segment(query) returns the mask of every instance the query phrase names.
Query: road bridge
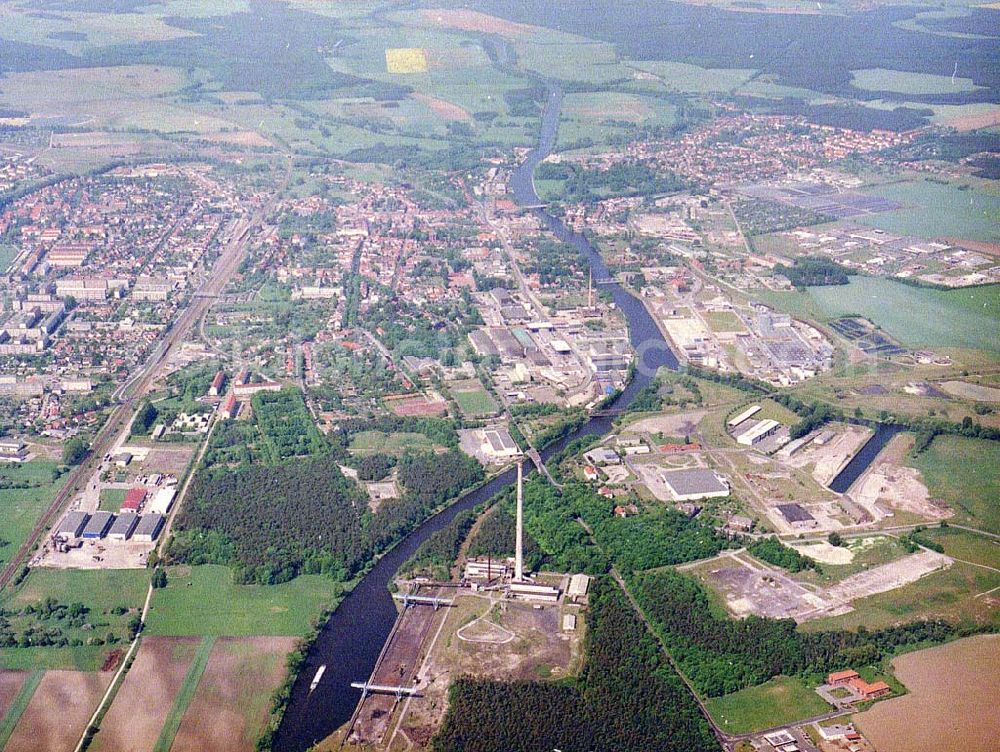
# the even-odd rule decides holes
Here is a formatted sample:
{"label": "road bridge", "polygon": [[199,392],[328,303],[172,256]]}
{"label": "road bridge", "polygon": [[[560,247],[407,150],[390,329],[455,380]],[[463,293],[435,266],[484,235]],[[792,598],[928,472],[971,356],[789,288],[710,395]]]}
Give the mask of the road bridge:
{"label": "road bridge", "polygon": [[412,605],[431,605],[436,610],[441,607],[449,607],[453,605],[453,600],[435,597],[412,595],[405,593],[402,594],[396,593],[392,595],[395,600],[400,601],[404,604],[404,608],[408,608]]}
{"label": "road bridge", "polygon": [[399,686],[372,684],[368,682],[352,682],[350,686],[353,688],[362,690],[362,700],[366,699],[369,694],[377,694],[394,695],[398,700],[403,696],[420,697],[421,695],[415,687]]}
{"label": "road bridge", "polygon": [[539,472],[543,474],[552,485],[558,488],[562,488],[562,484],[556,481],[545,465],[537,449],[531,448],[525,454]]}

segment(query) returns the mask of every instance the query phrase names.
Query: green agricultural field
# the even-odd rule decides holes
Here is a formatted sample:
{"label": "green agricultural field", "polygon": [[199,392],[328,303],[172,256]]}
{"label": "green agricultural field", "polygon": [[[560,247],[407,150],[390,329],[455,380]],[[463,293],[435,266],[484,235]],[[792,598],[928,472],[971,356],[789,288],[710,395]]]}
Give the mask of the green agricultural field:
{"label": "green agricultural field", "polygon": [[423,434],[412,432],[399,432],[388,434],[377,431],[363,431],[353,436],[349,449],[351,453],[357,455],[390,454],[398,456],[410,450],[429,450],[434,448],[433,442]]}
{"label": "green agricultural field", "polygon": [[1000,241],[1000,193],[995,186],[989,188],[975,187],[964,191],[954,184],[945,185],[925,180],[916,180],[870,187],[863,190],[867,194],[886,198],[901,204],[902,208],[892,211],[860,216],[855,219],[861,223],[893,233],[929,238],[952,237],[993,242]]}
{"label": "green agricultural field", "polygon": [[125,489],[106,488],[100,490],[100,498],[99,509],[103,511],[108,511],[117,513],[119,511],[127,493]]}
{"label": "green agricultural field", "polygon": [[[35,460],[22,464],[5,464],[0,467],[0,562],[7,562],[23,543],[64,482],[65,475],[53,482],[53,471],[59,464],[48,460]],[[10,487],[25,484],[26,488]]]}
{"label": "green agricultural field", "polygon": [[154,748],[154,752],[169,752],[182,720],[194,696],[208,663],[215,641],[215,637],[204,637],[199,645],[179,691],[165,720],[159,737]]}
{"label": "green agricultural field", "polygon": [[952,436],[938,436],[924,452],[919,455],[913,463],[921,472],[932,497],[942,499],[956,511],[956,521],[1000,535],[1000,477],[997,472],[1000,462],[1000,442],[996,442]]}
{"label": "green agricultural field", "polygon": [[708,711],[724,732],[734,734],[754,732],[825,713],[832,708],[798,677],[778,677],[758,686],[720,697],[708,699],[706,703]]}
{"label": "green agricultural field", "polygon": [[168,587],[155,591],[144,634],[168,636],[217,635],[234,636],[270,635],[285,636],[305,635],[310,631],[312,622],[326,608],[334,606],[342,592],[342,586],[329,577],[320,575],[301,575],[290,582],[277,585],[238,585],[233,582],[231,569],[223,566],[204,565],[192,567],[168,567]]}
{"label": "green agricultural field", "polygon": [[26,676],[23,683],[0,720],[0,750],[5,747],[18,722],[28,705],[44,674],[43,670],[36,669]]}
{"label": "green agricultural field", "polygon": [[452,394],[465,415],[470,416],[492,415],[497,411],[498,407],[492,396],[485,389],[481,389],[473,391],[457,391]]}
{"label": "green agricultural field", "polygon": [[564,97],[556,148],[565,149],[587,138],[597,144],[604,144],[612,137],[635,137],[635,126],[652,127],[669,127],[675,123],[675,108],[659,99],[635,93],[615,92],[568,93]]}
{"label": "green agricultural field", "polygon": [[872,91],[889,91],[902,94],[921,95],[969,92],[979,88],[973,83],[972,79],[878,68],[856,70],[852,72],[852,85],[857,88]]}
{"label": "green agricultural field", "polygon": [[760,297],[795,316],[824,321],[847,315],[860,315],[871,320],[893,337],[909,347],[955,347],[1000,352],[1000,341],[996,336],[1000,322],[1000,287],[995,285],[955,290],[942,290],[912,287],[890,279],[856,276],[846,285],[809,288],[805,291],[782,292],[762,291]]}

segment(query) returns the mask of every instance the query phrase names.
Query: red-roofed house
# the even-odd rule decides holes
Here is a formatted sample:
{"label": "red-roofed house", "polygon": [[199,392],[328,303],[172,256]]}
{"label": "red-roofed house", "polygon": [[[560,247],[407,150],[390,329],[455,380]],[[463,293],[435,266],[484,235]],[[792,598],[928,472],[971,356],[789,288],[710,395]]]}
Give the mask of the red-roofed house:
{"label": "red-roofed house", "polygon": [[831,686],[840,686],[849,684],[854,679],[859,678],[859,674],[856,671],[848,669],[829,674],[827,681],[827,684]]}

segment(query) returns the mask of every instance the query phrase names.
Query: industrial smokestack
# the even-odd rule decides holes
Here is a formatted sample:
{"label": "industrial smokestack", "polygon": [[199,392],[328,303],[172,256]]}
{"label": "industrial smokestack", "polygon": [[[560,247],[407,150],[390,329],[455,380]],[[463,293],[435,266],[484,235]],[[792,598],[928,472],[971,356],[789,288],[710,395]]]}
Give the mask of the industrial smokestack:
{"label": "industrial smokestack", "polygon": [[515,559],[515,566],[514,581],[519,582],[523,580],[523,546],[522,542],[523,534],[523,459],[519,459],[517,465],[516,522]]}

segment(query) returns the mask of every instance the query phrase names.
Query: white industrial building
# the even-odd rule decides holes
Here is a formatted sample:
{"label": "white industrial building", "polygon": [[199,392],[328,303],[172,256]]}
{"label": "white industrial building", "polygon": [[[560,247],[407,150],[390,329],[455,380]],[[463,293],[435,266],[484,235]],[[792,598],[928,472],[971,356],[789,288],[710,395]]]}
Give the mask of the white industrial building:
{"label": "white industrial building", "polygon": [[661,477],[673,500],[679,502],[695,501],[703,499],[727,497],[730,493],[730,487],[727,479],[710,469],[701,468],[664,471]]}
{"label": "white industrial building", "polygon": [[781,425],[778,421],[771,419],[766,419],[758,422],[748,428],[736,437],[737,443],[747,446],[753,446],[775,433],[780,429]]}

